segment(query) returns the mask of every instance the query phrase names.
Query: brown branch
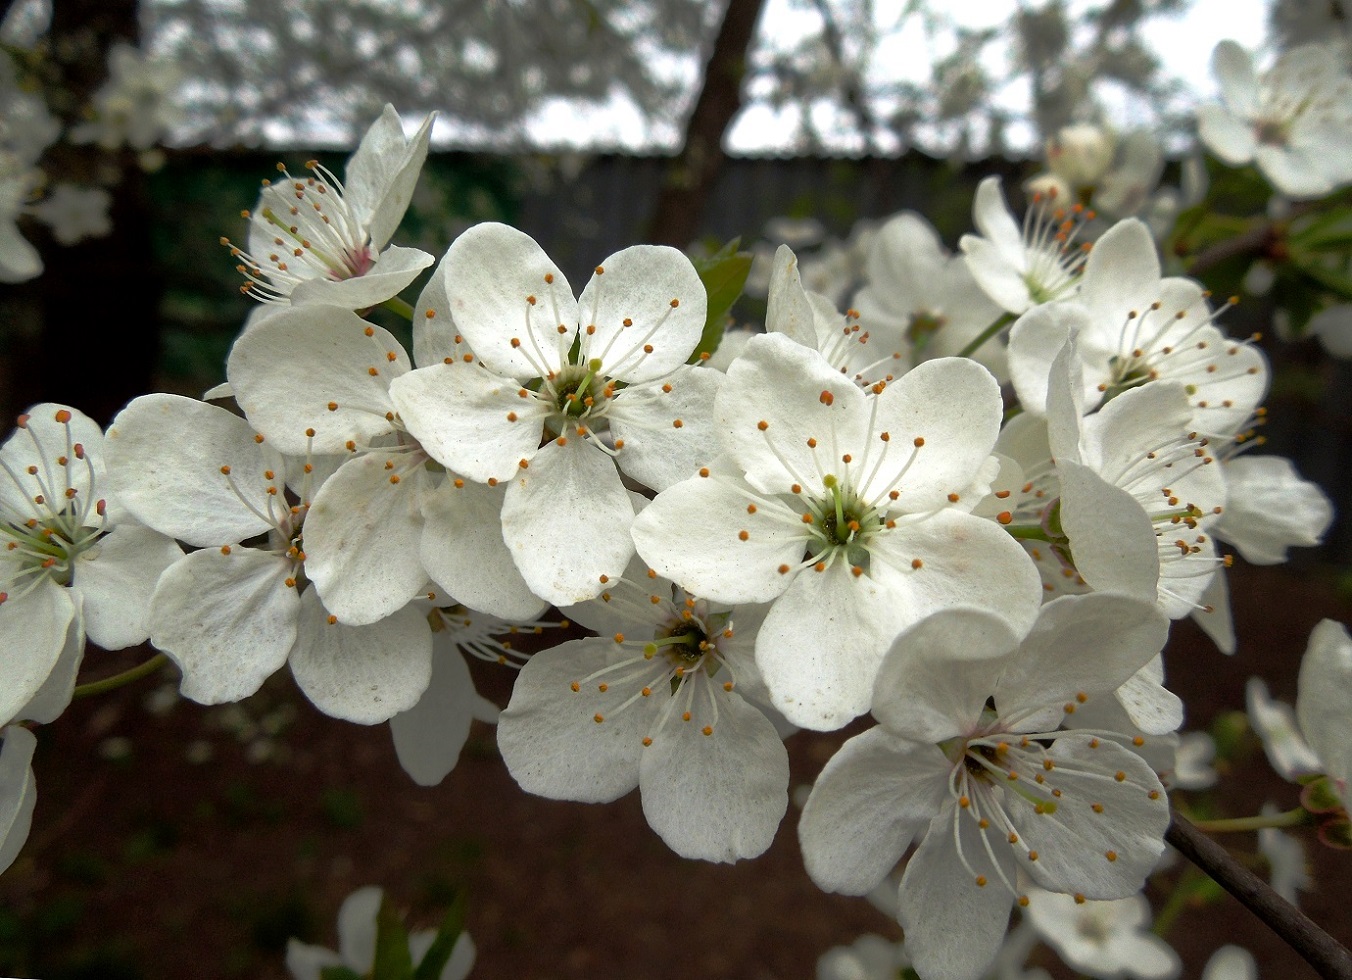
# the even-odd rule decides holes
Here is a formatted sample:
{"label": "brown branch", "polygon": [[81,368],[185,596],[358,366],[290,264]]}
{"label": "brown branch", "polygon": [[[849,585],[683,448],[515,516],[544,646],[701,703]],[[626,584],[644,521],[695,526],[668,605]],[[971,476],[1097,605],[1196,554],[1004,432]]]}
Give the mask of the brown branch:
{"label": "brown branch", "polygon": [[730,0],[705,73],[702,87],[687,125],[685,141],[681,152],[669,166],[649,226],[647,241],[684,248],[696,237],[708,197],[726,160],[722,143],[723,135],[741,107],[742,99],[741,86],[748,54],[765,0]]}
{"label": "brown branch", "polygon": [[1279,895],[1263,880],[1236,861],[1226,849],[1201,832],[1177,811],[1173,811],[1171,824],[1166,834],[1167,842],[1234,896],[1309,963],[1325,980],[1352,980],[1352,954],[1302,912]]}
{"label": "brown branch", "polygon": [[1281,227],[1278,223],[1265,222],[1240,234],[1204,249],[1193,257],[1187,268],[1189,275],[1196,276],[1206,272],[1232,258],[1247,255],[1257,256],[1267,253],[1280,239]]}

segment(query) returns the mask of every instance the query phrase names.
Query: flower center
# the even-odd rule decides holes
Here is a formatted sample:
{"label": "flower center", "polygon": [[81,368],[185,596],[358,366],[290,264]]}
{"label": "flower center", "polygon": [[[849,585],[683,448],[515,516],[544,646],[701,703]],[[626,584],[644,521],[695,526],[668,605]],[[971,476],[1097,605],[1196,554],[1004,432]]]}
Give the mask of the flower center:
{"label": "flower center", "polygon": [[868,541],[883,525],[882,518],[876,509],[860,499],[853,490],[842,488],[836,478],[828,476],[826,480],[831,496],[813,501],[814,520],[810,526],[810,536],[804,560],[829,561],[838,556],[844,557],[851,566],[868,570],[869,562]]}
{"label": "flower center", "polygon": [[18,565],[0,595],[0,602],[26,594],[45,578],[67,587],[73,580],[75,558],[92,548],[104,532],[105,501],[95,498],[95,472],[82,444],[74,441],[71,412],[62,408],[54,413],[54,420],[64,428],[64,437],[55,448],[44,444],[28,416],[21,416],[17,426],[31,439],[37,461],[23,467],[0,456],[0,481],[7,481],[18,493],[0,501],[0,534],[7,556]]}

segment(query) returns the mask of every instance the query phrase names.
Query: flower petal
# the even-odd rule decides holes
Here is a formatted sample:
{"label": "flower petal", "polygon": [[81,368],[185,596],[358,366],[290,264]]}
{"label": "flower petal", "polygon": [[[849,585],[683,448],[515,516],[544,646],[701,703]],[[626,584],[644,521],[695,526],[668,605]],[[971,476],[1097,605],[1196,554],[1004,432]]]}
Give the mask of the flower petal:
{"label": "flower petal", "polygon": [[521,380],[547,376],[564,365],[578,326],[578,306],[566,278],[531,236],[503,224],[489,222],[473,226],[455,239],[441,262],[454,322],[476,355],[493,372]]}
{"label": "flower petal", "polygon": [[16,725],[3,729],[3,746],[0,750],[0,875],[12,864],[27,839],[36,798],[36,788],[31,763],[37,739],[28,729]]}
{"label": "flower petal", "polygon": [[1336,781],[1343,803],[1352,803],[1349,787],[1352,780],[1352,741],[1348,737],[1352,722],[1352,643],[1345,625],[1326,618],[1313,629],[1300,669],[1296,709],[1302,732],[1322,764],[1323,771]]}
{"label": "flower petal", "polygon": [[329,716],[362,724],[377,724],[415,706],[429,684],[431,673],[432,633],[422,611],[411,605],[376,623],[354,626],[329,622],[329,615],[315,589],[303,594],[297,621],[297,638],[289,660],[293,676],[302,690],[319,709]]}
{"label": "flower petal", "polygon": [[44,576],[43,581],[26,594],[0,603],[0,649],[5,650],[0,685],[0,723],[8,723],[37,694],[56,665],[66,643],[67,635],[76,614],[75,604],[67,590]]}
{"label": "flower petal", "polygon": [[717,702],[716,712],[696,694],[690,722],[672,719],[653,735],[653,743],[642,751],[639,779],[644,814],[650,825],[675,852],[686,858],[724,862],[760,856],[770,845],[787,807],[788,755],[770,719],[735,693],[710,685],[709,696]]}
{"label": "flower petal", "polygon": [[507,489],[502,511],[502,534],[531,592],[559,607],[599,595],[607,578],[620,578],[635,549],[630,529],[635,509],[611,458],[588,441],[578,437],[562,447],[555,441],[540,449]]}
{"label": "flower petal", "polygon": [[798,824],[798,832],[806,868],[815,883],[826,891],[864,895],[883,881],[944,800],[949,764],[937,747],[899,738],[876,726],[846,741],[828,762],[815,782]]}
{"label": "flower petal", "polygon": [[708,465],[720,452],[712,408],[724,378],[721,373],[704,367],[688,367],[671,374],[664,384],[630,387],[617,392],[607,413],[616,444],[623,443],[615,459],[624,473],[657,492],[693,475],[702,466]]}
{"label": "flower petal", "polygon": [[403,769],[419,786],[437,786],[454,768],[469,734],[475,700],[475,688],[463,656],[449,644],[438,647],[435,636],[431,678],[426,690],[414,706],[390,718],[390,727],[397,756]]}
{"label": "flower petal", "polygon": [[675,247],[655,245],[635,245],[610,255],[598,268],[578,299],[578,314],[583,330],[581,353],[582,363],[601,360],[600,373],[632,384],[655,380],[685,365],[700,339],[706,319],[707,298],[705,288],[689,259]]}
{"label": "flower petal", "polygon": [[182,557],[183,552],[173,539],[137,524],[128,523],[117,527],[99,539],[96,545],[77,558],[73,586],[81,595],[85,630],[90,640],[106,650],[115,650],[139,644],[149,636],[148,616],[151,598],[161,573]]}
{"label": "flower petal", "polygon": [[661,492],[635,519],[631,530],[641,558],[663,576],[702,597],[730,603],[771,601],[789,587],[789,572],[801,563],[808,538],[799,514],[775,497],[761,499],[740,477],[714,467],[708,477],[692,477]]}
{"label": "flower petal", "polygon": [[603,696],[587,675],[611,665],[617,660],[618,648],[611,640],[595,638],[568,642],[535,654],[524,666],[516,680],[509,705],[498,720],[498,747],[512,776],[525,791],[548,798],[593,802],[608,802],[620,798],[638,785],[642,740],[662,706],[656,697],[641,699],[618,711],[610,711],[615,698],[628,696],[625,691]]}
{"label": "flower petal", "polygon": [[434,583],[463,605],[511,621],[531,620],[545,609],[548,603],[531,593],[503,539],[501,514],[505,489],[464,482],[457,488],[455,480],[449,479],[425,498],[423,513],[426,522],[420,547],[423,566]]}
{"label": "flower petal", "polygon": [[[909,860],[901,881],[898,919],[906,935],[906,944],[917,973],[929,980],[978,980],[991,965],[1004,939],[1014,897],[1002,881],[1016,882],[1013,856],[998,836],[993,847],[984,843],[976,820],[963,816],[954,802],[948,800],[933,818],[921,844]],[[978,886],[975,876],[982,876],[986,883]]]}
{"label": "flower petal", "polygon": [[193,552],[171,566],[162,575],[152,597],[149,621],[151,643],[169,656],[182,671],[181,694],[199,703],[212,704],[241,700],[255,692],[285,662],[294,643],[299,602],[295,590],[283,584],[292,573],[291,563],[270,553],[239,548],[225,554],[215,548]]}
{"label": "flower petal", "polygon": [[251,423],[281,452],[296,456],[345,452],[348,439],[365,445],[394,430],[388,416],[395,408],[388,391],[391,381],[411,370],[408,356],[396,338],[344,308],[315,305],[286,309],[266,319],[235,341],[227,362],[227,373],[237,401]]}
{"label": "flower petal", "polygon": [[[1028,800],[1007,793],[1005,809],[1026,853],[1036,852],[1038,859],[1019,862],[1038,883],[1051,890],[1083,893],[1089,899],[1123,898],[1138,891],[1164,851],[1164,834],[1170,821],[1168,799],[1155,773],[1143,759],[1127,749],[1089,733],[1061,733],[1041,758],[1053,765],[1046,772],[1042,789],[1060,789],[1061,795],[1037,812]],[[1029,759],[1026,767],[1041,773],[1045,766]]]}
{"label": "flower petal", "polygon": [[517,471],[521,460],[531,460],[539,446],[548,409],[537,396],[510,379],[494,374],[478,365],[460,362],[422,367],[394,381],[389,392],[408,430],[431,456],[450,469],[478,482],[508,479]]}

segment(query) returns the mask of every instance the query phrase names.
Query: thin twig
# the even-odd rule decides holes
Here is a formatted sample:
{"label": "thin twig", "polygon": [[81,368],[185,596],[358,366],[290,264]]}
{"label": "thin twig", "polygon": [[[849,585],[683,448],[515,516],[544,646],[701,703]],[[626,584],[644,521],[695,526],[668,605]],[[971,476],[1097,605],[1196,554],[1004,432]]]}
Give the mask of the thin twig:
{"label": "thin twig", "polygon": [[1259,877],[1239,864],[1226,849],[1209,838],[1174,809],[1165,840],[1234,896],[1299,954],[1326,980],[1352,980],[1352,954],[1296,907],[1285,900]]}

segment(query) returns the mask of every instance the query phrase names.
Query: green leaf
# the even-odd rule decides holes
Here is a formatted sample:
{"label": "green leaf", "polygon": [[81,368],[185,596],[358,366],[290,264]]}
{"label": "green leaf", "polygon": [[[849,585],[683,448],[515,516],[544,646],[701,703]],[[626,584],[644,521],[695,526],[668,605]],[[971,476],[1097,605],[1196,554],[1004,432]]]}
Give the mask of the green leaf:
{"label": "green leaf", "polygon": [[320,975],[321,980],[364,980],[361,976],[349,967],[339,965],[337,966],[329,966],[321,968]]}
{"label": "green leaf", "polygon": [[398,914],[394,909],[387,894],[382,899],[377,918],[377,929],[374,966],[371,975],[371,980],[412,980],[413,966],[408,943],[408,934]]}
{"label": "green leaf", "polygon": [[1352,300],[1352,277],[1323,267],[1317,264],[1301,265],[1300,272],[1324,288],[1335,293],[1345,299]]}
{"label": "green leaf", "polygon": [[704,354],[712,354],[721,342],[729,311],[741,294],[752,265],[751,253],[738,251],[741,238],[734,238],[710,256],[691,260],[706,289],[708,300],[706,323],[699,342],[690,359],[690,363],[697,363]]}
{"label": "green leaf", "polygon": [[413,976],[415,980],[439,980],[441,973],[451,956],[456,943],[463,930],[467,901],[464,889],[458,889],[446,914],[443,919],[433,943],[426,953]]}

